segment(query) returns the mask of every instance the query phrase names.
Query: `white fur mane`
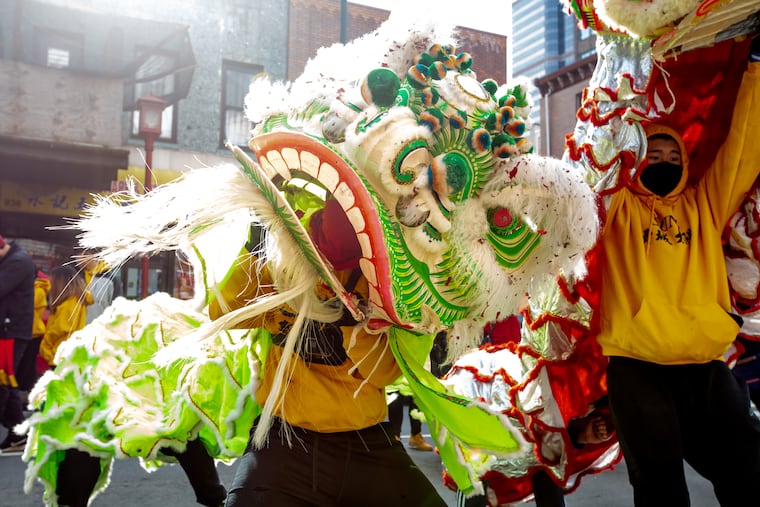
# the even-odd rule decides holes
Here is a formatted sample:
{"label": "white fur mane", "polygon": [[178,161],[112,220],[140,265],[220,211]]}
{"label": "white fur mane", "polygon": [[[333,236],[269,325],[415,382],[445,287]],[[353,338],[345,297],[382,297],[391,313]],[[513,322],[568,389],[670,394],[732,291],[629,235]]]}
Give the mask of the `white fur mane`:
{"label": "white fur mane", "polygon": [[594,0],[594,6],[600,19],[612,28],[639,38],[650,38],[660,35],[661,29],[676,23],[699,5],[703,0],[651,0],[643,1],[621,0]]}

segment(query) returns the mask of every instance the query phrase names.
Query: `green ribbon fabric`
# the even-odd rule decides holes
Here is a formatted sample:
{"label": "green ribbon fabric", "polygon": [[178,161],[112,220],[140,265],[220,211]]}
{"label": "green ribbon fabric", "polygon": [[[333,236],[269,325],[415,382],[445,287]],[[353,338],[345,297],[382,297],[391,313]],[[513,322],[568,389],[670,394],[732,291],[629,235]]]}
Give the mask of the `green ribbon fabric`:
{"label": "green ribbon fabric", "polygon": [[473,404],[471,400],[448,392],[445,386],[423,366],[432,346],[434,335],[418,335],[394,326],[389,333],[389,341],[391,349],[413,394],[416,404],[423,413],[444,465],[460,490],[466,494],[472,492],[478,475],[461,458],[460,446],[486,450],[501,454],[508,454],[520,452],[522,439],[514,428],[510,427],[506,420],[495,413],[490,413],[480,405]]}

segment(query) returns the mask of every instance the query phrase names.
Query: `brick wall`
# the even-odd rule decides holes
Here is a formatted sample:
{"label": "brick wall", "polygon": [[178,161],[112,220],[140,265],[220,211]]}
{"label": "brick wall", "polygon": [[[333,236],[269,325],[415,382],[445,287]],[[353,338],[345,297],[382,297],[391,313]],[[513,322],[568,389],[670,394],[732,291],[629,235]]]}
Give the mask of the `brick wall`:
{"label": "brick wall", "polygon": [[488,78],[493,79],[502,85],[506,80],[507,71],[506,48],[507,40],[506,36],[460,27],[458,31],[459,44],[457,51],[467,51],[473,56],[473,70],[480,80]]}
{"label": "brick wall", "polygon": [[[288,79],[293,80],[301,74],[308,59],[314,56],[319,48],[331,45],[340,41],[341,0],[290,0],[289,36],[288,41]],[[480,80],[491,78],[500,83],[505,82],[507,72],[506,51],[507,37],[468,28],[459,27],[457,31],[460,42],[456,52],[465,51],[471,53],[474,59],[473,69]],[[372,7],[348,3],[347,28],[348,39],[350,40],[375,29],[390,16],[390,12]]]}

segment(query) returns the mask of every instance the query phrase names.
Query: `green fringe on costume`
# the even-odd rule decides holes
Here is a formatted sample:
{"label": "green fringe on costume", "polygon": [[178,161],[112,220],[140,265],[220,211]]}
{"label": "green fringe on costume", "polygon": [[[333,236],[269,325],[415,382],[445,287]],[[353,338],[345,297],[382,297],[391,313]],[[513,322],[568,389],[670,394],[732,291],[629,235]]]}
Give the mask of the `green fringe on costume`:
{"label": "green fringe on costume", "polygon": [[57,472],[67,449],[78,449],[101,459],[101,472],[93,497],[108,484],[112,459],[137,456],[146,470],[151,471],[174,458],[161,454],[160,448],[184,449],[188,441],[199,437],[212,457],[224,460],[241,456],[246,446],[251,426],[260,409],[252,396],[258,383],[260,367],[271,341],[267,333],[260,330],[221,333],[199,343],[192,333],[208,322],[208,317],[193,311],[186,302],[158,293],[141,302],[120,299],[90,326],[78,332],[62,345],[57,356],[66,360],[43,376],[30,396],[30,405],[35,411],[25,424],[29,433],[29,441],[23,459],[28,462],[24,490],[30,491],[36,478],[45,485],[45,505],[58,505],[55,493]]}

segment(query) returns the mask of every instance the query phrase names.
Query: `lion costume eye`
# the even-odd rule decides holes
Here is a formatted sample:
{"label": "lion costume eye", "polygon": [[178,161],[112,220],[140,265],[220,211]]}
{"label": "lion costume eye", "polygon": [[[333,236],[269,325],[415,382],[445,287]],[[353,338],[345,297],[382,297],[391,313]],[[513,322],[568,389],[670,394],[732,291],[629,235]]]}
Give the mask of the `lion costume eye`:
{"label": "lion costume eye", "polygon": [[422,140],[415,140],[403,147],[399,152],[396,161],[392,166],[393,176],[397,183],[402,184],[409,184],[414,182],[423,171],[427,171],[431,161],[431,155],[426,142]]}

